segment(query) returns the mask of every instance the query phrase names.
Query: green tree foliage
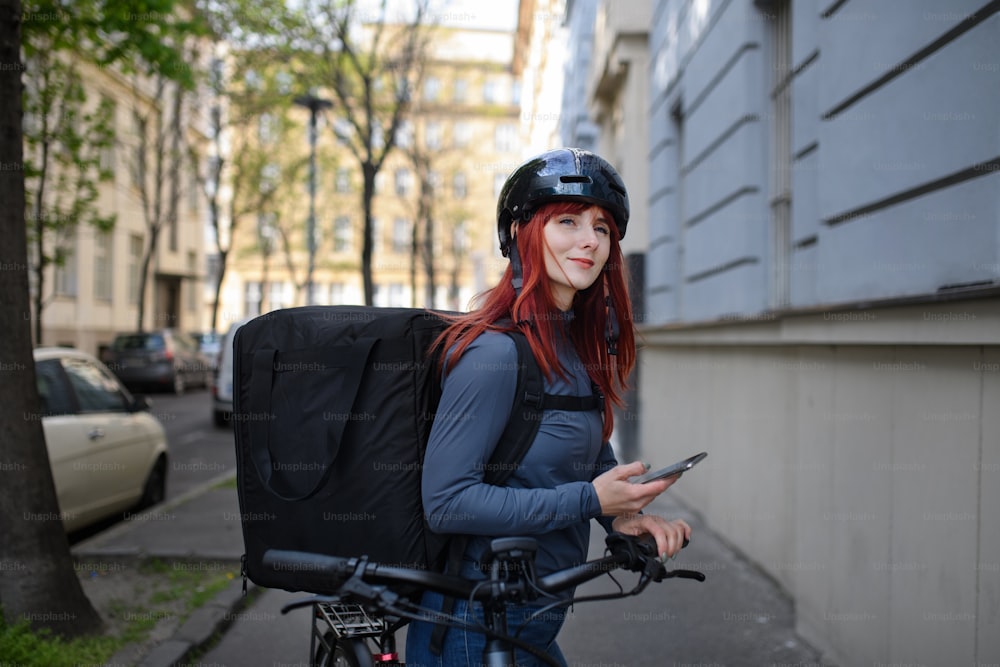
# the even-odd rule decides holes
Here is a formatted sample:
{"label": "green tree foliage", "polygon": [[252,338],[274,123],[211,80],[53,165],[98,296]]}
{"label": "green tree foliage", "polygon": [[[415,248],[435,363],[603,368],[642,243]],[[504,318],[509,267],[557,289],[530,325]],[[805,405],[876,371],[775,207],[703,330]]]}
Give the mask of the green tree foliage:
{"label": "green tree foliage", "polygon": [[104,232],[114,227],[114,216],[103,214],[97,204],[100,183],[114,178],[109,159],[114,146],[114,115],[118,108],[110,98],[89,99],[82,80],[86,69],[109,67],[120,73],[165,76],[189,89],[195,84],[195,72],[185,61],[183,51],[175,46],[186,37],[205,33],[199,21],[182,19],[176,0],[77,0],[69,4],[55,0],[27,0],[22,11],[22,48],[26,83],[23,94],[24,122],[26,213],[31,270],[36,344],[42,341],[41,317],[48,291],[43,279],[48,265],[62,266],[74,248],[78,225],[87,223]]}

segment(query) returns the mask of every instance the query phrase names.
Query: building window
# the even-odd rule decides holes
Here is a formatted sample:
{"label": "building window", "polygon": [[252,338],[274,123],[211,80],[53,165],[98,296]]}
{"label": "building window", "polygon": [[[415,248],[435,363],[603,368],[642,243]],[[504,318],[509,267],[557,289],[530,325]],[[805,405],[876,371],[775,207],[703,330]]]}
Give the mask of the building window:
{"label": "building window", "polygon": [[343,167],[337,168],[335,186],[336,192],[341,193],[346,193],[350,191],[350,169]]}
{"label": "building window", "polygon": [[397,218],[394,222],[393,228],[392,245],[393,252],[403,254],[409,252],[411,247],[411,226],[408,220]]}
{"label": "building window", "polygon": [[429,150],[439,150],[442,145],[443,130],[441,122],[430,122],[426,124],[425,133],[425,147]]}
{"label": "building window", "polygon": [[472,141],[472,127],[470,123],[462,121],[456,122],[453,128],[453,144],[455,148],[463,148],[469,146]]}
{"label": "building window", "polygon": [[340,145],[348,145],[353,129],[349,121],[345,118],[341,117],[334,118],[333,125],[334,133],[337,138],[337,143]]}
{"label": "building window", "polygon": [[455,199],[464,199],[467,195],[467,180],[465,172],[456,172],[453,176],[453,192]]}
{"label": "building window", "polygon": [[141,267],[144,248],[143,236],[132,234],[129,238],[128,279],[128,292],[130,304],[138,304],[141,278]]}
{"label": "building window", "polygon": [[493,198],[496,199],[499,197],[501,191],[506,180],[507,174],[500,172],[494,172],[493,194]]}
{"label": "building window", "polygon": [[495,81],[488,77],[483,84],[483,99],[485,103],[490,104],[499,102],[498,87]]}
{"label": "building window", "polygon": [[311,287],[311,295],[308,301],[309,304],[316,305],[328,305],[327,296],[328,298],[328,293],[327,286],[321,283],[314,282]]}
{"label": "building window", "polygon": [[463,221],[456,223],[452,231],[452,252],[455,257],[462,257],[468,249],[469,245],[469,241],[467,231],[467,223]]}
{"label": "building window", "polygon": [[353,233],[350,218],[346,216],[339,216],[334,220],[333,241],[333,248],[334,252],[349,252],[352,248],[352,239]]}
{"label": "building window", "polygon": [[517,126],[513,124],[504,123],[496,126],[495,131],[495,150],[498,152],[512,152],[516,150],[517,138]]}
{"label": "building window", "polygon": [[423,86],[423,100],[429,102],[433,102],[437,100],[439,96],[441,88],[441,82],[436,76],[428,76],[425,80]]}
{"label": "building window", "polygon": [[94,282],[93,291],[95,300],[112,302],[112,294],[113,238],[110,232],[98,232],[95,238],[94,259]]}
{"label": "building window", "polygon": [[77,263],[75,249],[60,248],[57,254],[61,255],[61,262],[55,265],[55,281],[54,290],[56,294],[60,296],[73,297],[77,296]]}
{"label": "building window", "polygon": [[468,95],[468,82],[464,79],[456,79],[453,83],[453,103],[458,104],[462,104],[466,103]]}
{"label": "building window", "polygon": [[268,305],[271,310],[286,308],[292,305],[290,285],[283,281],[278,281],[270,284],[269,288]]}
{"label": "building window", "polygon": [[262,295],[260,282],[248,282],[245,284],[244,297],[244,311],[246,317],[255,317],[261,314],[261,299]]}
{"label": "building window", "polygon": [[332,283],[330,286],[330,303],[333,305],[340,305],[345,303],[345,286],[341,283]]}
{"label": "building window", "polygon": [[277,138],[277,130],[278,124],[276,114],[266,112],[260,115],[258,121],[258,137],[261,145],[268,145],[274,142]]}
{"label": "building window", "polygon": [[398,127],[396,133],[396,144],[398,147],[406,149],[412,147],[413,137],[413,123],[409,120],[403,120]]}
{"label": "building window", "polygon": [[[112,136],[112,140],[100,149],[100,169],[111,174],[116,171],[116,157],[115,148],[116,142]],[[113,100],[103,95],[101,101],[101,108],[105,110],[106,116],[113,132],[117,126],[115,120],[117,112],[117,105]]]}
{"label": "building window", "polygon": [[195,312],[199,305],[199,292],[198,288],[200,282],[198,274],[197,257],[196,253],[189,251],[187,254],[187,282],[186,288],[187,296],[187,310],[190,312]]}
{"label": "building window", "polygon": [[411,185],[411,174],[409,170],[404,168],[396,169],[395,176],[395,191],[398,196],[407,196],[409,193]]}
{"label": "building window", "polygon": [[188,196],[187,199],[188,211],[190,214],[197,215],[199,211],[201,200],[201,196],[203,192],[200,176],[200,166],[197,158],[192,157],[189,162],[189,182],[187,192]]}

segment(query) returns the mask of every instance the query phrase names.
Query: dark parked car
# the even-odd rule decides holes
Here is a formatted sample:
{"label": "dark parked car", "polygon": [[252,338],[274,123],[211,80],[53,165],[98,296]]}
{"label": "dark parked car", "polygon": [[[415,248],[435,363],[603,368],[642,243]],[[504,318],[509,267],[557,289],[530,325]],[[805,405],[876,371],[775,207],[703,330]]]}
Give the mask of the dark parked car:
{"label": "dark parked car", "polygon": [[102,360],[129,389],[157,388],[171,390],[181,395],[188,386],[208,387],[211,383],[214,364],[200,349],[198,343],[188,334],[172,329],[163,329],[149,332],[118,334],[112,343],[105,351]]}

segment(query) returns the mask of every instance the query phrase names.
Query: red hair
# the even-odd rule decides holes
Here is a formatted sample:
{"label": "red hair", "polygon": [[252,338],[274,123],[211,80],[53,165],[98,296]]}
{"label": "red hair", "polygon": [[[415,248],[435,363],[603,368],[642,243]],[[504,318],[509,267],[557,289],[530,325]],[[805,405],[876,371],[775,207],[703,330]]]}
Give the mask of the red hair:
{"label": "red hair", "polygon": [[[499,284],[476,298],[480,305],[475,311],[454,317],[453,322],[439,337],[437,344],[446,350],[454,349],[446,368],[451,369],[473,340],[487,330],[504,331],[520,329],[524,334],[544,375],[551,380],[554,373],[566,378],[567,370],[560,365],[554,343],[556,339],[556,322],[562,321],[551,292],[545,262],[546,245],[542,228],[553,216],[566,213],[580,213],[591,204],[561,201],[544,204],[533,215],[531,220],[518,226],[516,238],[523,274],[523,285],[520,296],[516,295],[512,284],[513,270],[509,264]],[[635,340],[627,275],[617,233],[614,229],[609,236],[611,242],[609,256],[599,278],[589,288],[576,292],[572,306],[574,316],[569,325],[569,336],[591,380],[599,387],[605,398],[602,437],[607,442],[613,429],[613,406],[623,407],[622,393],[636,361]],[[605,294],[611,297],[619,330],[618,355],[609,355],[605,338],[608,315]],[[607,219],[614,218],[605,210]]]}

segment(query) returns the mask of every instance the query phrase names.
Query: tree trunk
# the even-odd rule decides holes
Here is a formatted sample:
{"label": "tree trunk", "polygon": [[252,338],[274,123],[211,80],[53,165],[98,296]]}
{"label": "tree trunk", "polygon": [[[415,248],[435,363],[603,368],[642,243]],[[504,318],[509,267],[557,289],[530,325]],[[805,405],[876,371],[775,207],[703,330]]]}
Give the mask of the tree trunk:
{"label": "tree trunk", "polygon": [[138,295],[136,331],[140,333],[144,331],[144,317],[146,309],[145,305],[149,270],[157,244],[157,240],[160,230],[159,225],[148,227],[149,237],[149,242],[145,250],[140,270],[139,291]]}
{"label": "tree trunk", "polygon": [[[5,400],[0,401],[0,504],[4,509],[0,514],[0,599],[7,624],[26,621],[35,629],[45,628],[66,637],[99,631],[102,621],[83,592],[73,566],[68,541],[61,519],[42,428],[31,342],[31,314],[28,281],[23,160],[20,66],[0,69],[0,163],[18,168],[0,170],[0,233],[0,259],[5,267],[11,267],[0,283],[0,321],[6,323],[0,331],[0,358],[4,362]],[[0,0],[0,62],[20,64],[20,31],[21,9],[19,0]]]}
{"label": "tree trunk", "polygon": [[[35,197],[33,222],[36,236],[35,243],[37,254],[37,261],[35,269],[36,277],[35,309],[34,307],[35,344],[41,346],[43,334],[42,321],[42,313],[44,306],[44,294],[43,296],[45,264],[44,240],[45,236],[44,211],[44,193],[48,168],[48,141],[42,144],[42,155],[38,190]],[[42,122],[47,124],[47,118],[43,118]]]}
{"label": "tree trunk", "polygon": [[222,286],[224,281],[227,265],[228,250],[224,251],[218,245],[219,254],[218,273],[216,277],[214,288],[214,296],[211,323],[211,331],[219,331],[218,326],[218,312],[220,303]]}

